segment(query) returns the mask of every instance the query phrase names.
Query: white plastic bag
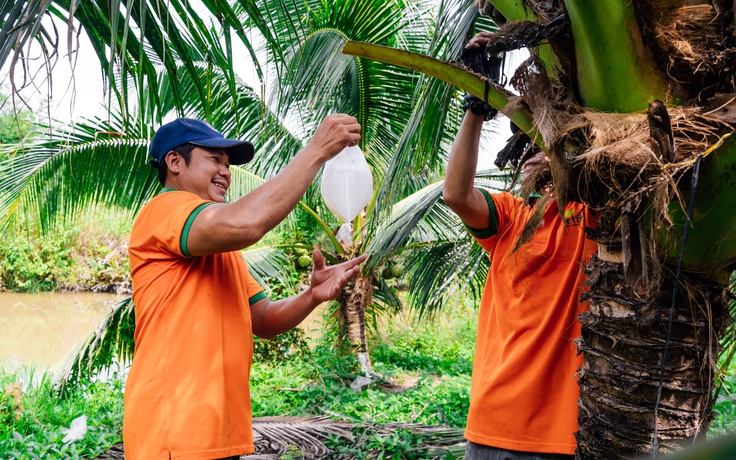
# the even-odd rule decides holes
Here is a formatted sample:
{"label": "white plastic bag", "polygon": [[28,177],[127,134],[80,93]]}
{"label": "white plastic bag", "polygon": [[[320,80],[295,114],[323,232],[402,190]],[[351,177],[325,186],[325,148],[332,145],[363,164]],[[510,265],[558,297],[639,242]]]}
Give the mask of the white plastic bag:
{"label": "white plastic bag", "polygon": [[325,164],[321,182],[321,194],[326,204],[331,211],[344,222],[351,222],[371,200],[373,193],[373,177],[367,162],[359,147],[355,146],[346,148],[340,153]]}
{"label": "white plastic bag", "polygon": [[62,429],[61,432],[67,435],[61,441],[65,443],[83,439],[86,434],[87,430],[87,415],[83,415],[73,420],[69,429]]}

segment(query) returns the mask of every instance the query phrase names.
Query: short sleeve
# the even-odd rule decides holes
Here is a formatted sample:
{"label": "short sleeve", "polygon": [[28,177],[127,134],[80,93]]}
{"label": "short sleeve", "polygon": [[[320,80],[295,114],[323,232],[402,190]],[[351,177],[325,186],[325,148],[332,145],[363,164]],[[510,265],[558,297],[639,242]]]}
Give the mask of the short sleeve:
{"label": "short sleeve", "polygon": [[136,255],[144,259],[165,259],[175,257],[191,257],[187,247],[187,238],[192,224],[197,215],[206,207],[214,203],[203,199],[192,193],[180,191],[169,191],[161,194],[156,197],[144,207],[135,222],[130,236],[130,248],[131,256]]}
{"label": "short sleeve", "polygon": [[499,236],[509,224],[512,217],[523,203],[520,199],[515,197],[507,192],[490,194],[487,190],[480,189],[486,197],[492,217],[491,220],[492,228],[495,219],[495,229],[491,228],[487,230],[480,232],[468,228],[470,233],[487,252],[492,253]]}
{"label": "short sleeve", "polygon": [[465,226],[469,233],[475,238],[479,240],[488,238],[495,235],[498,230],[498,225],[494,203],[489,192],[484,189],[478,189],[484,196],[488,205],[489,211],[489,220],[490,220],[488,228],[480,230],[474,229],[466,225]]}
{"label": "short sleeve", "polygon": [[264,289],[258,282],[251,274],[244,256],[240,253],[240,258],[245,266],[246,270],[245,282],[247,286],[248,298],[248,302],[250,306],[252,306],[259,301],[267,298],[267,296]]}

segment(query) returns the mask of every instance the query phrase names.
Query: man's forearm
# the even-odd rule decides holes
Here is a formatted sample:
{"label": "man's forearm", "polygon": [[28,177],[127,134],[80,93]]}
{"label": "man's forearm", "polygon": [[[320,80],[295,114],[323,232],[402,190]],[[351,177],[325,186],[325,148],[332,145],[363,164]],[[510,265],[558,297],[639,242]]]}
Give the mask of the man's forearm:
{"label": "man's forearm", "polygon": [[265,299],[255,304],[251,309],[253,328],[253,333],[260,337],[268,339],[272,338],[297,326],[321,303],[314,300],[311,294],[311,287],[295,296],[275,301]]}
{"label": "man's forearm", "polygon": [[484,120],[484,116],[479,116],[468,112],[465,116],[450,153],[443,190],[443,199],[452,210],[470,227],[476,229],[486,229],[490,222],[490,215],[486,200],[482,193],[474,187],[475,172],[477,167],[479,140]]}
{"label": "man's forearm", "polygon": [[466,197],[472,192],[478,156],[480,134],[483,126],[483,117],[468,113],[464,118],[457,136],[451,150],[447,167],[444,188],[444,196],[446,201],[453,201],[460,200]]}
{"label": "man's forearm", "polygon": [[322,156],[310,151],[313,147],[307,146],[299,152],[289,164],[276,176],[232,204],[217,204],[206,208],[196,219],[192,227],[193,231],[199,230],[194,227],[207,228],[207,238],[200,238],[194,244],[190,241],[189,250],[192,255],[200,255],[238,250],[250,246],[258,241],[279,223],[293,210],[312,182],[324,162]]}
{"label": "man's forearm", "polygon": [[326,116],[318,127],[307,146],[299,152],[284,170],[249,194],[233,204],[217,204],[205,207],[195,218],[186,240],[189,253],[195,256],[213,254],[243,249],[253,244],[285,218],[297,204],[323,164],[348,146],[358,144],[360,140],[360,126],[354,117],[344,114],[334,114]]}

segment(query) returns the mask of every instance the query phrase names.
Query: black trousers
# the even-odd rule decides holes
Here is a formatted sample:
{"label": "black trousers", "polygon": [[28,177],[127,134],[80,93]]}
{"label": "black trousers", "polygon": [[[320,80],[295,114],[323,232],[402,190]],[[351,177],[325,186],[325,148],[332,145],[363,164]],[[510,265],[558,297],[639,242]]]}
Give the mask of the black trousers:
{"label": "black trousers", "polygon": [[467,441],[466,447],[465,460],[574,460],[574,455],[527,452],[506,450]]}

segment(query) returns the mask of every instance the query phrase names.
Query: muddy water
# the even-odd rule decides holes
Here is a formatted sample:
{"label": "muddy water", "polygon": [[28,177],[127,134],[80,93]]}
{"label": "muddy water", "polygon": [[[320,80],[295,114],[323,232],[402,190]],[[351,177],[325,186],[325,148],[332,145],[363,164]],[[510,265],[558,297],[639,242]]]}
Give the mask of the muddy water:
{"label": "muddy water", "polygon": [[51,367],[63,358],[81,339],[98,325],[99,321],[122,296],[111,294],[84,293],[46,294],[28,294],[0,293],[0,367],[7,369],[14,369],[21,365],[35,365],[39,370]]}

